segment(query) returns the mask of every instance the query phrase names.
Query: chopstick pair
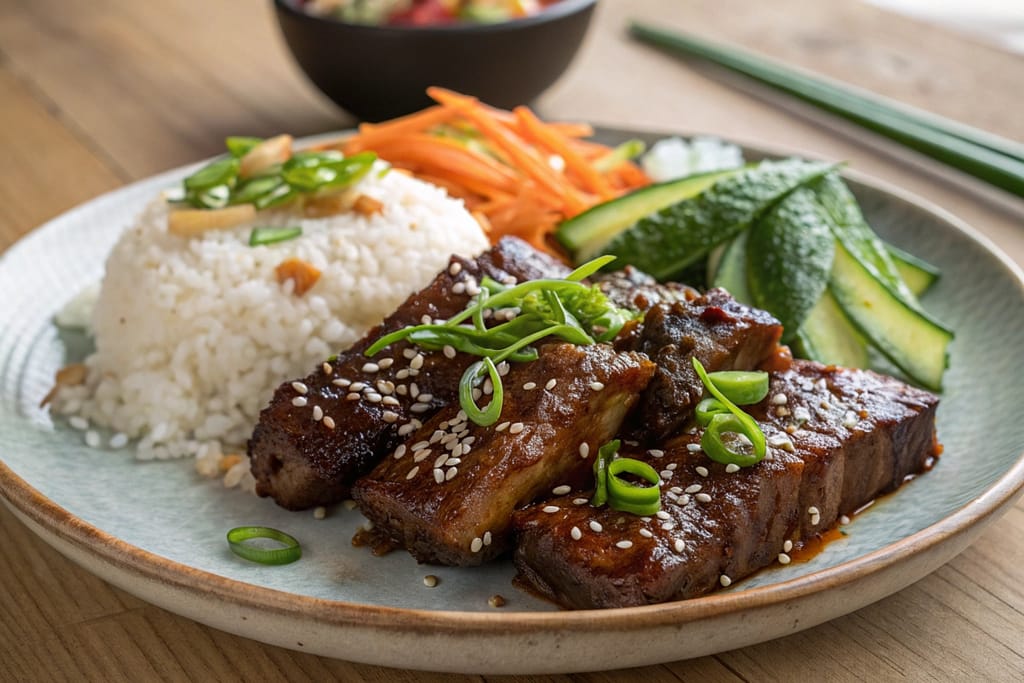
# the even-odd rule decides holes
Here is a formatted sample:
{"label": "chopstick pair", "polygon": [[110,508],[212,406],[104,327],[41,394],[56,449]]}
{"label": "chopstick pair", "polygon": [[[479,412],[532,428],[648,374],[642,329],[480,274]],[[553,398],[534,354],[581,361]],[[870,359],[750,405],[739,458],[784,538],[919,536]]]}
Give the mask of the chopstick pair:
{"label": "chopstick pair", "polygon": [[695,37],[635,22],[630,25],[631,34],[641,41],[663,48],[674,54],[699,57],[764,83],[882,135],[1019,197],[1024,197],[1024,145],[1019,143],[924,111],[812,76],[735,48],[719,46]]}

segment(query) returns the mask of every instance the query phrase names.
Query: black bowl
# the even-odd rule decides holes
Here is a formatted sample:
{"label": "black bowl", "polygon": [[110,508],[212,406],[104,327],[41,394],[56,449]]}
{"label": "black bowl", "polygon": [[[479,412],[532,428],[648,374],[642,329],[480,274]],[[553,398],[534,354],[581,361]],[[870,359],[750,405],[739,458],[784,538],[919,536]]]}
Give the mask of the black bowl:
{"label": "black bowl", "polygon": [[560,0],[535,16],[494,24],[467,24],[421,27],[384,27],[350,24],[304,13],[288,0],[275,0],[277,18],[288,46],[308,78],[335,103],[361,119],[376,121],[413,112],[431,104],[424,91],[434,84],[479,97],[482,101],[503,108],[529,103],[557,80],[570,63],[586,32],[597,0]]}

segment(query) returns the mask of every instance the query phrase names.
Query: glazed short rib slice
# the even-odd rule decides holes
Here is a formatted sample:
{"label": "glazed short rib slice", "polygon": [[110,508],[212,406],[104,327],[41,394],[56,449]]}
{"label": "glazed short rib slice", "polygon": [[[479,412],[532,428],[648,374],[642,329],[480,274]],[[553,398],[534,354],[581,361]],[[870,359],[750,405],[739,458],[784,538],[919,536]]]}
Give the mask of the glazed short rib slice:
{"label": "glazed short rib slice", "polygon": [[616,348],[644,352],[659,368],[630,420],[631,431],[640,441],[658,442],[674,434],[690,416],[703,391],[703,387],[691,363],[695,356],[709,372],[757,367],[777,350],[782,331],[780,323],[767,312],[738,303],[724,289],[713,289],[701,295],[655,305],[647,311],[641,328],[631,335],[621,336]]}
{"label": "glazed short rib slice", "polygon": [[356,344],[302,379],[283,382],[262,414],[247,447],[258,494],[273,497],[278,504],[292,510],[333,503],[346,498],[352,482],[439,409],[456,399],[458,379],[475,358],[459,353],[452,359],[439,352],[427,353],[400,341],[371,359],[362,352],[383,335],[431,319],[446,319],[466,307],[482,276],[505,282],[551,277],[565,277],[569,269],[516,238],[506,238],[474,260],[452,257],[449,267],[442,271],[426,289],[412,295],[391,315]]}
{"label": "glazed short rib slice", "polygon": [[587,494],[570,494],[536,504],[516,513],[514,524],[519,537],[515,560],[521,577],[538,590],[570,608],[594,608],[633,606],[695,597],[738,580],[777,561],[787,563],[790,551],[834,526],[841,515],[850,513],[930,467],[939,450],[935,438],[936,396],[870,371],[840,369],[806,361],[794,361],[789,369],[773,373],[768,398],[747,410],[763,428],[769,445],[767,458],[750,468],[736,469],[713,462],[700,450],[700,431],[690,428],[658,449],[622,453],[649,462],[663,477],[661,511],[647,518],[589,505]]}
{"label": "glazed short rib slice", "polygon": [[441,411],[352,488],[353,497],[376,528],[407,548],[418,561],[460,566],[480,564],[510,549],[512,511],[562,486],[582,485],[589,473],[599,444],[613,437],[655,370],[647,359],[635,353],[618,353],[609,345],[549,344],[541,347],[538,360],[512,365],[503,377],[504,402],[499,422],[485,428],[471,423],[457,403]]}

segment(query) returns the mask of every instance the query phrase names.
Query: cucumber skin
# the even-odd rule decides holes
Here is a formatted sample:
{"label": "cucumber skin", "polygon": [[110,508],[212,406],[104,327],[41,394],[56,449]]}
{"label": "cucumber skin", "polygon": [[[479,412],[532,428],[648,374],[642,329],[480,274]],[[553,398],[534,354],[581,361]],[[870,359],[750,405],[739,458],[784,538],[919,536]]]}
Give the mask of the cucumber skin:
{"label": "cucumber skin", "polygon": [[914,381],[932,390],[941,391],[943,373],[948,366],[948,346],[953,338],[953,334],[917,309],[909,306],[881,281],[869,267],[856,258],[855,253],[841,240],[837,240],[830,290],[853,325],[884,355],[901,369]]}
{"label": "cucumber skin", "polygon": [[602,248],[616,235],[629,227],[642,218],[665,207],[698,195],[720,179],[739,171],[739,168],[692,175],[688,177],[647,186],[618,198],[601,203],[561,223],[555,231],[555,238],[570,254],[577,265],[599,254]]}
{"label": "cucumber skin", "polygon": [[941,271],[934,266],[890,244],[886,244],[886,248],[900,276],[916,297],[921,297],[936,283],[941,276]]}
{"label": "cucumber skin", "polygon": [[819,300],[809,312],[803,324],[797,332],[795,341],[800,356],[827,364],[845,367],[864,368],[870,365],[867,341],[845,314],[830,290],[826,289]]}
{"label": "cucumber skin", "polygon": [[747,242],[749,235],[749,231],[744,231],[739,234],[726,246],[717,267],[711,286],[725,288],[738,302],[748,305],[753,305],[753,296],[750,291],[747,273]]}
{"label": "cucumber skin", "polygon": [[758,219],[748,232],[747,253],[748,281],[755,305],[772,313],[784,325],[783,342],[791,341],[811,310],[818,302],[827,287],[834,257],[835,241],[829,218],[812,189],[802,186],[790,193]]}
{"label": "cucumber skin", "polygon": [[620,258],[620,263],[630,263],[660,280],[669,279],[717,245],[730,239],[751,225],[755,219],[777,201],[795,188],[816,180],[835,168],[834,164],[791,160],[763,162],[755,168],[742,170],[717,182],[700,195],[667,207],[647,216],[628,229],[618,234],[602,251]]}

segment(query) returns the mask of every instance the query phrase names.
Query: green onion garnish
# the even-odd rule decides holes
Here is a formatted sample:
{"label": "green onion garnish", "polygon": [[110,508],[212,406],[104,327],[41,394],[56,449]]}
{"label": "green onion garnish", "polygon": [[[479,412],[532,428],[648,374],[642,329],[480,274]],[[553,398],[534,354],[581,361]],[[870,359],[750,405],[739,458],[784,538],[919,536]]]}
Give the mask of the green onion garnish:
{"label": "green onion garnish", "polygon": [[[632,458],[616,458],[620,444],[620,440],[614,440],[600,447],[594,464],[595,490],[591,500],[592,506],[599,507],[607,503],[613,509],[638,515],[654,515],[660,508],[660,477],[657,471],[646,463]],[[652,486],[642,486],[623,479],[619,475],[625,473],[631,474],[648,482]]]}
{"label": "green onion garnish", "polygon": [[232,185],[239,174],[239,161],[232,157],[215,160],[184,179],[185,190],[205,190],[220,185]]}
{"label": "green onion garnish", "polygon": [[264,140],[261,138],[255,137],[233,136],[225,139],[225,144],[229,152],[234,157],[241,158]]}
{"label": "green onion garnish", "polygon": [[[562,280],[550,279],[534,280],[507,287],[485,277],[480,284],[480,291],[463,310],[445,322],[410,326],[383,336],[365,351],[365,356],[373,356],[391,344],[404,340],[428,350],[442,350],[445,346],[486,359],[467,368],[460,382],[460,405],[473,422],[482,426],[492,424],[500,415],[503,392],[500,376],[493,368],[503,361],[526,362],[537,359],[537,352],[531,345],[551,336],[576,345],[610,341],[635,314],[614,306],[598,288],[579,282],[609,264],[614,257],[604,256],[582,265]],[[484,377],[485,369],[493,386],[493,398],[488,409],[480,409],[472,399],[473,390]],[[485,327],[485,312],[512,311],[516,314],[512,319],[489,328]]]}
{"label": "green onion garnish", "polygon": [[639,156],[645,151],[646,147],[645,143],[641,140],[637,139],[631,139],[620,144],[608,153],[593,162],[594,169],[601,173],[610,172],[622,163]]}
{"label": "green onion garnish", "polygon": [[262,226],[253,228],[248,242],[249,246],[256,246],[272,244],[293,239],[301,235],[303,231],[301,227],[297,226],[293,227],[265,227]]}
{"label": "green onion garnish", "polygon": [[729,412],[728,408],[718,400],[712,397],[707,397],[700,401],[695,408],[695,417],[699,425],[706,427],[711,421],[715,415]]}
{"label": "green onion garnish", "polygon": [[[259,526],[245,526],[231,529],[227,534],[227,541],[232,552],[245,559],[258,563],[268,565],[279,565],[288,564],[300,559],[302,553],[299,542],[293,537],[283,532],[272,528]],[[260,547],[247,542],[255,539],[269,539],[281,543],[283,547],[273,548]]]}
{"label": "green onion garnish", "polygon": [[[708,392],[723,406],[727,409],[728,413],[718,412],[713,414],[701,439],[701,447],[712,460],[725,464],[734,464],[741,467],[751,466],[761,461],[766,455],[766,439],[756,421],[749,415],[736,406],[713,382],[698,359],[693,356],[692,363],[694,368]],[[744,437],[751,443],[751,453],[741,452],[730,449],[724,440],[724,435],[729,433]],[[706,405],[704,413],[708,413]]]}
{"label": "green onion garnish", "polygon": [[769,389],[769,378],[768,373],[759,371],[719,371],[707,374],[714,386],[736,405],[751,405],[759,402],[767,396]]}

